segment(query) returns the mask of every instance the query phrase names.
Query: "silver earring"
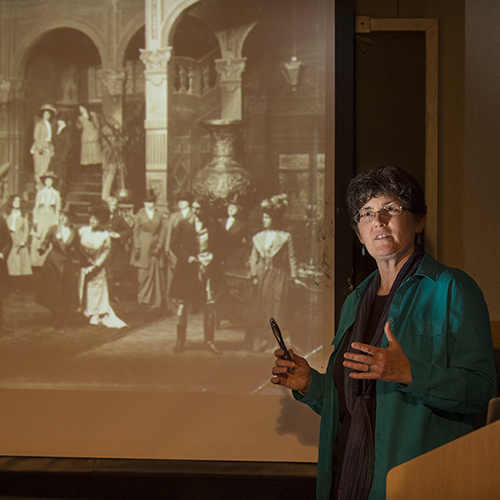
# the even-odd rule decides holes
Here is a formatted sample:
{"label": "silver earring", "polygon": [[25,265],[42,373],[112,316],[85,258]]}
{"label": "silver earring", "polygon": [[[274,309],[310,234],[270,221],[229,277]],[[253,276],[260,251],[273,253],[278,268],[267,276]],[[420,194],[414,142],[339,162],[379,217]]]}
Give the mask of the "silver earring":
{"label": "silver earring", "polygon": [[363,257],[364,257],[366,253],[365,251],[365,247],[363,244],[362,248],[361,253]]}

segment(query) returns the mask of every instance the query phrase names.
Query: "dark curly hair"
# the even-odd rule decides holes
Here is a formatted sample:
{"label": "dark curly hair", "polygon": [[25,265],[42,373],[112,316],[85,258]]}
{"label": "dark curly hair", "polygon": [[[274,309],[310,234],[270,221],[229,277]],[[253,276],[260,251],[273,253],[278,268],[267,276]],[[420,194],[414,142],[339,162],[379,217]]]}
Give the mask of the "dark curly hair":
{"label": "dark curly hair", "polygon": [[427,212],[424,191],[413,176],[398,166],[384,165],[364,173],[359,174],[351,180],[346,193],[346,201],[352,227],[357,231],[357,225],[354,219],[361,209],[370,199],[381,196],[394,195],[399,198],[404,208],[411,212],[418,220],[425,216]]}
{"label": "dark curly hair", "polygon": [[13,210],[13,202],[15,198],[19,198],[20,200],[20,210],[23,216],[25,215],[25,202],[22,197],[19,193],[15,193],[9,196],[9,197],[6,211],[7,215],[11,214]]}
{"label": "dark curly hair", "polygon": [[95,203],[90,205],[88,209],[89,217],[94,216],[97,220],[102,229],[107,223],[109,219],[110,213],[108,207],[101,203]]}

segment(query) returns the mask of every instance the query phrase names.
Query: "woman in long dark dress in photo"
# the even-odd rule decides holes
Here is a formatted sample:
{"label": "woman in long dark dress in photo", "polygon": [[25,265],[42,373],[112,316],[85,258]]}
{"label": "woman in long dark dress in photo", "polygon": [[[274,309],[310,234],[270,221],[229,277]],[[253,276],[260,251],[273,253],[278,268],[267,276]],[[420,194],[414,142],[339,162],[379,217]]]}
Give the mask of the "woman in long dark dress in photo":
{"label": "woman in long dark dress in photo", "polygon": [[155,208],[156,198],[154,192],[149,192],[145,198],[144,205],[135,216],[133,230],[133,247],[131,259],[131,265],[138,269],[138,305],[148,306],[152,308],[161,308],[164,294],[164,279],[163,275],[164,261],[164,249],[166,230],[166,225],[163,215]]}
{"label": "woman in long dark dress in photo", "polygon": [[289,313],[288,304],[290,281],[298,285],[303,285],[298,278],[297,266],[292,235],[281,228],[288,202],[286,194],[279,194],[261,202],[263,230],[254,235],[252,241],[252,247],[249,264],[253,289],[253,296],[250,321],[244,343],[245,348],[257,351],[264,351],[273,344],[270,339],[268,322],[270,317],[274,316],[284,322]]}

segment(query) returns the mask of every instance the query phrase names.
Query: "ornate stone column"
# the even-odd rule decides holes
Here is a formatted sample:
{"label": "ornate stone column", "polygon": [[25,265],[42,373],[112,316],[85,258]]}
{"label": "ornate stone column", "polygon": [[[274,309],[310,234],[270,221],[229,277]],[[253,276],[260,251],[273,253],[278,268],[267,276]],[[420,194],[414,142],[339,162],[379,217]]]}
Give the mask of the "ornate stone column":
{"label": "ornate stone column", "polygon": [[221,58],[216,61],[216,68],[220,75],[221,105],[221,119],[225,119],[242,120],[242,74],[245,69],[246,63],[246,58],[242,57],[243,46],[246,38],[256,24],[256,21],[249,21],[236,27],[220,29],[220,27],[214,27],[214,32],[219,42],[221,50]]}
{"label": "ornate stone column", "polygon": [[216,65],[216,69],[220,75],[221,107],[221,119],[233,119],[238,120],[242,119],[242,74],[245,68],[246,62],[246,58],[229,58],[227,59],[219,59],[215,61]]}
{"label": "ornate stone column", "polygon": [[193,190],[203,197],[210,205],[215,212],[223,209],[223,214],[229,200],[238,200],[240,204],[248,206],[253,194],[252,177],[243,167],[239,157],[241,153],[242,125],[242,77],[246,64],[246,58],[242,57],[243,44],[248,34],[255,25],[254,21],[232,28],[214,30],[221,47],[221,58],[215,61],[216,69],[220,75],[221,119],[204,122],[204,127],[208,129],[212,137],[213,144],[212,157],[208,164],[199,172],[193,182]]}
{"label": "ornate stone column", "polygon": [[[20,175],[25,174],[25,169],[20,169],[20,165],[23,165],[22,159],[24,155],[23,150],[27,145],[22,143],[24,122],[23,118],[25,83],[24,79],[16,78],[0,77],[0,123],[5,124],[0,130],[0,191],[0,200],[12,192],[18,191],[24,183],[24,179],[20,179]],[[26,138],[27,143],[33,140],[31,137]],[[27,147],[31,147],[31,142]]]}
{"label": "ornate stone column", "polygon": [[145,122],[146,136],[146,188],[154,190],[157,196],[157,204],[166,205],[167,201],[167,124],[168,102],[168,63],[171,57],[172,47],[164,47],[152,49],[141,50],[141,59],[145,65],[146,93],[146,118]]}

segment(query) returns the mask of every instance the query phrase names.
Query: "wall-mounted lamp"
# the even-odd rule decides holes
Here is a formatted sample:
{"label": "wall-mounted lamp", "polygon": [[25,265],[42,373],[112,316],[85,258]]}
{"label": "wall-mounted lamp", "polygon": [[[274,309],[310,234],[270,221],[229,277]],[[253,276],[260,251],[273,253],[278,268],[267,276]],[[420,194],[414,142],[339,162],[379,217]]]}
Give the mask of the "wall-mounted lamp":
{"label": "wall-mounted lamp", "polygon": [[284,77],[288,84],[292,86],[292,90],[296,91],[300,81],[303,71],[305,67],[304,63],[298,60],[296,53],[296,7],[295,0],[293,0],[292,7],[292,12],[293,16],[292,20],[293,38],[292,55],[291,59],[283,64],[284,68],[282,69]]}

